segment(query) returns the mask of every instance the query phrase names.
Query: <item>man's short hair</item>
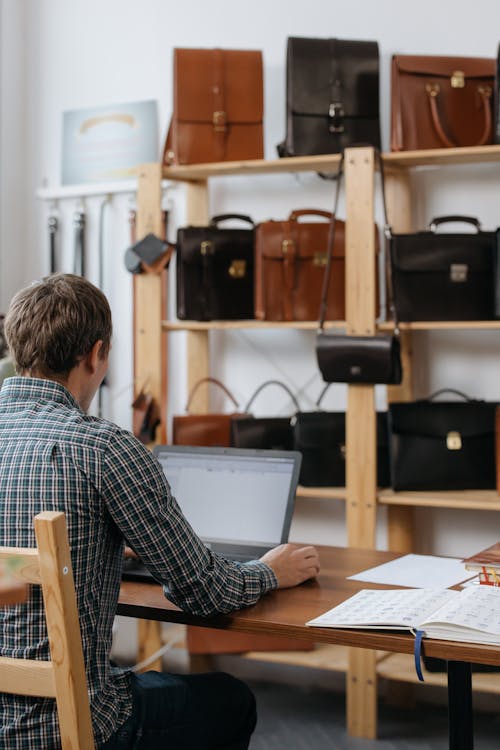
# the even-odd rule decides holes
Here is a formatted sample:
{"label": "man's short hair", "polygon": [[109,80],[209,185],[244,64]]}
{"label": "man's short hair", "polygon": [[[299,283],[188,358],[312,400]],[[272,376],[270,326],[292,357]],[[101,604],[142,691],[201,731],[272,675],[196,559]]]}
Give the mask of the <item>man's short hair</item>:
{"label": "man's short hair", "polygon": [[105,295],[91,283],[80,276],[58,273],[36,282],[18,292],[12,300],[5,319],[5,334],[16,370],[20,374],[28,374],[48,377],[53,376],[67,377],[72,369],[89,353],[96,342],[102,340],[103,344],[100,353],[101,359],[106,356],[110,347],[112,331],[111,311]]}

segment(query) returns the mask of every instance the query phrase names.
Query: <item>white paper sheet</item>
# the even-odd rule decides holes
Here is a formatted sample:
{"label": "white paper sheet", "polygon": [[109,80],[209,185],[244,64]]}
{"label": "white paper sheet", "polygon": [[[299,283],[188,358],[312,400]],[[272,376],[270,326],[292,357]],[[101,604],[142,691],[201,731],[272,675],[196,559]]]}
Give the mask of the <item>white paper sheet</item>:
{"label": "white paper sheet", "polygon": [[426,555],[408,554],[387,563],[368,569],[349,577],[349,580],[353,580],[414,588],[448,588],[472,577],[471,571],[466,571],[464,564],[458,559]]}

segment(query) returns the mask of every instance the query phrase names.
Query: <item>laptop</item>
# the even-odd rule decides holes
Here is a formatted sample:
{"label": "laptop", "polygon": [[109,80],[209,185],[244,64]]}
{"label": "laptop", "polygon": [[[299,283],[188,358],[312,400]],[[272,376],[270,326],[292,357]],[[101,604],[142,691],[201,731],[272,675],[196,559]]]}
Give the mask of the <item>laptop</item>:
{"label": "laptop", "polygon": [[[185,516],[206,545],[215,552],[235,561],[247,561],[259,558],[273,547],[288,541],[301,462],[301,453],[294,451],[286,451],[216,447],[167,446],[155,446],[154,452],[164,471],[172,492]],[[140,563],[126,561],[123,577],[127,579],[151,580],[151,576]]]}

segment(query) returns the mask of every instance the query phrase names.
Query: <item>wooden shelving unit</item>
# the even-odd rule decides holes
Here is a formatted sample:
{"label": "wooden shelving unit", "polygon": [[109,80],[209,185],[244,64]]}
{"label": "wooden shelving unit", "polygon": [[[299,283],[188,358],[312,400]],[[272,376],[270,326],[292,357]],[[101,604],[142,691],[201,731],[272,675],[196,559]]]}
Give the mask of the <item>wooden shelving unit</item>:
{"label": "wooden shelving unit", "polygon": [[[375,547],[377,505],[387,505],[389,549],[402,552],[413,551],[415,542],[413,507],[429,507],[500,510],[500,498],[493,492],[399,493],[376,489],[376,440],[374,386],[349,385],[346,424],[346,488],[299,488],[298,497],[345,500],[348,545],[364,548]],[[166,332],[185,331],[187,340],[187,384],[189,389],[202,377],[209,375],[209,335],[216,330],[251,329],[316,330],[316,322],[280,324],[256,321],[169,321],[162,310],[161,277],[146,274],[136,277],[135,338],[135,380],[138,390],[144,382],[153,396],[161,403],[163,420],[166,416]],[[345,156],[346,221],[346,320],[328,323],[333,328],[343,328],[349,334],[369,335],[393,328],[391,321],[377,323],[375,316],[374,178],[376,169],[373,148],[348,149]],[[206,225],[209,218],[209,180],[215,178],[323,171],[336,172],[339,155],[327,155],[163,168],[158,164],[143,165],[138,171],[137,234],[139,238],[150,232],[161,233],[161,179],[184,182],[186,186],[187,224]],[[444,168],[470,164],[499,164],[500,145],[384,154],[389,221],[396,233],[413,231],[410,169],[422,167]],[[376,653],[351,650],[343,663],[347,673],[347,725],[350,735],[376,737],[376,674],[411,682],[412,678],[405,679],[393,658],[380,660]],[[449,330],[500,330],[500,321],[459,322],[433,321],[402,324],[402,354],[404,378],[401,385],[388,387],[388,401],[412,400],[414,396],[412,373],[412,335],[414,331]],[[192,407],[198,414],[208,411],[208,394],[201,391]],[[150,646],[143,648],[143,656],[157,645],[153,632]],[[165,440],[164,426],[159,433],[159,440]],[[307,653],[296,657],[307,663]],[[341,658],[335,655],[332,662],[341,664]]]}

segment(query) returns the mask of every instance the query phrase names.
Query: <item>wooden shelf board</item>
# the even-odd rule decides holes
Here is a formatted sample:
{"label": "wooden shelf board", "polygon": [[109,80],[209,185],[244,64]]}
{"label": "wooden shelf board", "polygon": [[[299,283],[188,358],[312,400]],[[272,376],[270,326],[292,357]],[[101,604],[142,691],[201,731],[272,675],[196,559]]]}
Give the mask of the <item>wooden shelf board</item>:
{"label": "wooden shelf board", "polygon": [[[392,680],[409,683],[420,684],[415,669],[413,656],[406,654],[389,654],[386,659],[379,662],[377,666],[377,672],[378,676]],[[500,694],[500,673],[495,673],[488,672],[484,673],[473,673],[472,677],[473,691],[478,692]],[[425,680],[424,684],[429,685],[447,687],[447,677],[446,673],[428,672],[423,668],[423,672]]]}
{"label": "wooden shelf board", "polygon": [[303,171],[309,172],[316,171],[336,172],[339,161],[339,154],[328,154],[315,156],[292,157],[270,160],[251,160],[165,167],[163,169],[163,177],[167,179],[186,181],[197,181],[216,176],[228,176],[291,173]]}
{"label": "wooden shelf board", "polygon": [[[316,331],[318,326],[317,321],[292,321],[288,322],[249,320],[199,321],[164,320],[161,325],[163,331],[199,331],[253,329],[257,330],[280,329]],[[483,321],[421,321],[400,323],[400,330],[500,330],[500,320]],[[326,329],[346,329],[346,321],[329,321],[324,324]],[[392,331],[394,327],[393,321],[385,321],[376,325],[377,329],[383,331]]]}
{"label": "wooden shelf board", "polygon": [[[309,651],[289,651],[267,652],[248,652],[240,656],[245,659],[270,663],[277,663],[303,667],[320,669],[332,671],[347,672],[349,656],[349,649],[344,646],[325,644],[315,644],[313,650]],[[387,658],[387,652],[378,651],[377,654],[377,661]]]}
{"label": "wooden shelf board", "polygon": [[428,166],[441,166],[461,164],[470,164],[494,162],[500,161],[500,145],[488,145],[486,146],[468,147],[441,149],[431,149],[401,152],[387,153],[383,154],[384,163],[390,166],[405,167]]}
{"label": "wooden shelf board", "polygon": [[[486,330],[491,329],[496,330],[500,330],[500,320],[489,320],[485,321],[425,321],[401,322],[399,326],[401,330]],[[394,328],[394,323],[391,321],[385,321],[377,325],[377,329],[385,331],[388,330],[392,331]]]}
{"label": "wooden shelf board", "polygon": [[421,492],[408,492],[404,491],[396,492],[390,489],[379,490],[378,497],[378,503],[386,505],[397,505],[421,507],[429,507],[474,510],[485,510],[500,511],[500,495],[494,490],[468,490]]}
{"label": "wooden shelf board", "polygon": [[296,496],[300,498],[331,499],[346,500],[346,487],[306,487],[299,485],[296,492]]}
{"label": "wooden shelf board", "polygon": [[[184,181],[200,181],[216,176],[230,176],[324,171],[335,172],[338,166],[339,154],[291,157],[271,160],[253,160],[164,167],[162,174],[165,179]],[[405,168],[423,166],[439,166],[496,162],[500,161],[500,145],[487,145],[489,146],[420,150],[383,154],[384,163],[389,167]]]}
{"label": "wooden shelf board", "polygon": [[[251,320],[206,321],[177,321],[164,320],[161,325],[163,331],[199,331],[222,330],[255,329],[260,330],[271,329],[310,330],[315,331],[318,327],[317,321],[300,321],[282,322]],[[346,324],[345,321],[329,321],[325,323],[325,328],[345,328]]]}

